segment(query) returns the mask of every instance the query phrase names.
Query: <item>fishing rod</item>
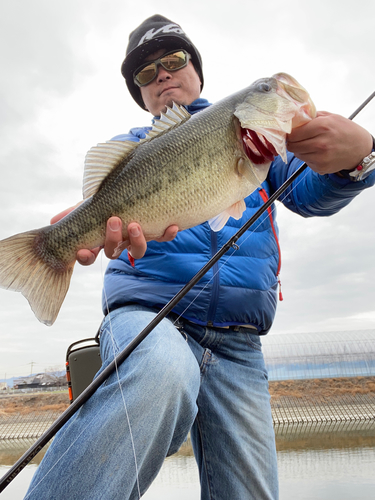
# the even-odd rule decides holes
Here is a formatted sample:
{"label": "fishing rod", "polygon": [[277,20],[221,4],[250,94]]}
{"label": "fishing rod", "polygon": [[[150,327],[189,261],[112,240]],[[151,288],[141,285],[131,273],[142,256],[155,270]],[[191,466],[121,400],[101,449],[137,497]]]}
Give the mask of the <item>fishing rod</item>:
{"label": "fishing rod", "polygon": [[[134,350],[148,335],[172,310],[175,306],[200,280],[226,252],[231,248],[238,249],[236,242],[288,188],[292,184],[296,178],[300,176],[307,167],[307,163],[303,163],[257,211],[223,246],[195,275],[159,312],[150,322],[93,381],[73,402],[51,426],[25,453],[8,471],[0,480],[0,492],[2,492],[10,483],[43,448],[78,410],[95,392],[99,387],[125,360]],[[375,96],[374,91],[349,118],[351,121]]]}

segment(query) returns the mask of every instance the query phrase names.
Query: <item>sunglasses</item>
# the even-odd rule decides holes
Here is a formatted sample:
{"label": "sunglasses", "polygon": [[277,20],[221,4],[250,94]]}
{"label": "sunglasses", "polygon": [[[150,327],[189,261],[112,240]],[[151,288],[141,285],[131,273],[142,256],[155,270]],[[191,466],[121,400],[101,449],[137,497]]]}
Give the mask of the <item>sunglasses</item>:
{"label": "sunglasses", "polygon": [[170,72],[179,70],[187,66],[191,57],[185,50],[179,50],[177,51],[172,51],[162,55],[159,59],[151,62],[147,62],[140,66],[133,74],[134,82],[139,87],[145,86],[155,79],[158,73],[158,66],[161,65],[166,70]]}

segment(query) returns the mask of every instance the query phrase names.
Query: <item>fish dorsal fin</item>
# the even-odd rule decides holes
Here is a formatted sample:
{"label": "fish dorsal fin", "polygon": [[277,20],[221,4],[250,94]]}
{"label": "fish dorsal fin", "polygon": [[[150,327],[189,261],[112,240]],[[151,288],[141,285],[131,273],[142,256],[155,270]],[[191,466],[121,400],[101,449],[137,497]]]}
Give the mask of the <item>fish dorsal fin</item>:
{"label": "fish dorsal fin", "polygon": [[246,209],[246,205],[244,200],[240,200],[221,213],[217,216],[209,220],[208,222],[212,230],[216,232],[222,229],[225,225],[229,218],[229,217],[233,217],[237,220],[242,217],[243,213]]}
{"label": "fish dorsal fin", "polygon": [[161,114],[160,119],[154,121],[152,128],[146,135],[146,138],[139,141],[109,141],[99,144],[88,151],[85,160],[83,184],[83,198],[86,199],[95,194],[104,180],[113,169],[117,167],[120,161],[125,158],[141,144],[147,142],[173,128],[180,125],[188,120],[191,116],[184,107],[173,103],[173,108],[167,107],[167,111]]}
{"label": "fish dorsal fin", "polygon": [[83,183],[83,197],[85,200],[97,192],[102,182],[114,168],[118,165],[120,161],[131,153],[142,141],[138,142],[130,141],[108,141],[105,143],[101,143],[89,150],[86,156],[85,161]]}
{"label": "fish dorsal fin", "polygon": [[160,119],[154,121],[152,128],[146,135],[146,140],[151,139],[175,127],[180,125],[188,120],[191,116],[186,109],[182,106],[173,103],[172,108],[167,106],[167,110],[165,113],[161,113]]}

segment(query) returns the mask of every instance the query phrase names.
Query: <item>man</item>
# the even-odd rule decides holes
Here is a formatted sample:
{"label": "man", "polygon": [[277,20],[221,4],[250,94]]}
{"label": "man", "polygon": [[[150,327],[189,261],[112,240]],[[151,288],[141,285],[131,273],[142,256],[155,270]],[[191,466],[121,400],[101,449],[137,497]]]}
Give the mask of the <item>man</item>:
{"label": "man", "polygon": [[[133,499],[140,498],[156,476],[165,457],[177,451],[190,432],[199,470],[203,500],[278,499],[277,463],[266,372],[259,337],[269,331],[275,314],[279,256],[275,226],[266,218],[259,227],[248,232],[250,236],[227,264],[204,279],[176,307],[169,319],[164,319],[58,434],[35,475],[26,498]],[[207,223],[179,233],[176,226],[169,227],[160,241],[147,243],[137,222],[129,224],[128,250],[110,263],[106,273],[103,297],[104,321],[101,330],[101,353],[104,367],[147,325],[157,312],[236,230],[239,223],[231,218],[221,232],[213,234]],[[283,204],[303,216],[329,215],[344,207],[355,195],[375,183],[375,172],[360,166],[373,149],[373,140],[370,134],[358,125],[337,115],[319,113],[318,117],[290,134],[288,141],[288,166],[276,159],[262,188],[246,199],[246,217],[250,217],[270,194],[305,160],[310,166],[303,181],[289,190]],[[185,105],[190,113],[199,112],[210,104],[199,97],[203,84],[201,56],[180,26],[161,16],[152,16],[131,33],[122,71],[131,95],[141,107],[156,116],[174,102]],[[112,258],[121,239],[121,220],[112,217],[108,222],[105,249],[107,255]],[[119,140],[138,140],[145,137],[146,127],[115,138]],[[99,251],[80,250],[78,257],[81,263],[91,264]]]}

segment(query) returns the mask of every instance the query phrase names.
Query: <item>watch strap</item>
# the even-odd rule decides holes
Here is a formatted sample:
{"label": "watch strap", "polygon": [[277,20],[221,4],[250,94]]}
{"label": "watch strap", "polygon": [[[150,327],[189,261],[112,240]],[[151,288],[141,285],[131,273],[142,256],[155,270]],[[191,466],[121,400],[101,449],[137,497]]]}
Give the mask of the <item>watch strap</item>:
{"label": "watch strap", "polygon": [[371,153],[361,161],[359,165],[355,169],[351,171],[344,170],[340,171],[340,175],[355,182],[360,181],[366,178],[371,172],[375,170],[375,138],[371,135],[373,142],[373,148]]}

